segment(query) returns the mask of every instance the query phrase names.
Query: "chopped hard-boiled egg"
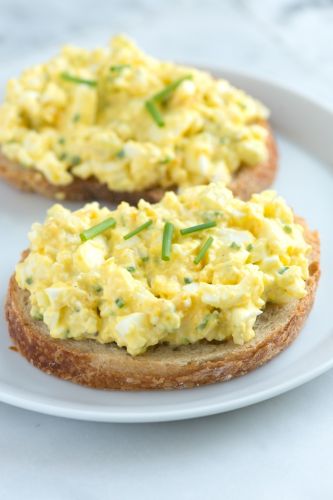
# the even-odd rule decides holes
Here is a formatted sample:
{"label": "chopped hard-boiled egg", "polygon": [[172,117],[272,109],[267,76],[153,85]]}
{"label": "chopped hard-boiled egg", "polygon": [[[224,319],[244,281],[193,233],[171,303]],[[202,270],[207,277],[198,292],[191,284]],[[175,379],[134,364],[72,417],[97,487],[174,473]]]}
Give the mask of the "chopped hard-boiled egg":
{"label": "chopped hard-boiled egg", "polygon": [[30,233],[30,251],[26,259],[17,265],[16,276],[19,286],[30,291],[31,315],[45,322],[52,337],[63,339],[92,339],[101,343],[114,342],[132,355],[142,354],[149,347],[163,342],[178,345],[197,342],[201,340],[224,340],[232,338],[236,344],[243,344],[255,336],[254,323],[267,302],[282,304],[305,296],[308,273],[308,255],[310,248],[304,240],[302,227],[294,222],[293,213],[273,190],[254,195],[249,202],[238,200],[222,183],[183,189],[179,195],[169,191],[160,202],[154,205],[141,200],[136,208],[122,202],[113,212],[93,202],[74,212],[55,204],[49,211],[44,224],[34,224]]}
{"label": "chopped hard-boiled egg", "polygon": [[0,141],[2,152],[9,158],[28,168],[32,167],[43,173],[50,183],[61,186],[70,184],[75,176],[85,179],[92,175],[114,191],[136,191],[155,186],[167,187],[206,184],[212,181],[229,181],[232,174],[242,165],[252,166],[265,160],[267,154],[266,141],[267,131],[260,123],[267,118],[268,112],[261,104],[225,81],[215,79],[206,72],[154,59],[141,52],[133,42],[122,36],[116,36],[108,47],[89,51],[81,48],[67,46],[50,61],[26,70],[20,77],[9,81],[5,100],[0,109]]}

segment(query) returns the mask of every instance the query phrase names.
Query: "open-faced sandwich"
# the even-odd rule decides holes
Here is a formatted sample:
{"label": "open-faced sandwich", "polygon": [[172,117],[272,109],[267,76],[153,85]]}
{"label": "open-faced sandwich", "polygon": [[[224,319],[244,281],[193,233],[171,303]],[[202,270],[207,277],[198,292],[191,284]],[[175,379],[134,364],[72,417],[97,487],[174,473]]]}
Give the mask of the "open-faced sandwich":
{"label": "open-faced sandwich", "polygon": [[73,212],[56,204],[50,209],[44,224],[34,224],[30,233],[30,248],[25,251],[10,282],[6,308],[10,334],[19,351],[38,368],[67,380],[97,388],[134,389],[181,388],[221,381],[244,374],[271,359],[294,340],[311,308],[319,276],[319,241],[317,233],[310,231],[303,220],[296,218],[285,202],[272,191],[255,194],[247,203],[235,197],[221,183],[182,189],[179,195],[169,191],[155,206],[141,199],[137,209],[123,201],[113,212],[95,202]]}
{"label": "open-faced sandwich", "polygon": [[67,46],[55,57],[48,62],[28,69],[18,78],[9,81],[5,99],[0,108],[0,176],[21,189],[34,191],[56,199],[85,200],[102,199],[115,202],[125,200],[135,204],[140,198],[157,202],[167,190],[219,181],[224,181],[236,195],[244,199],[270,185],[276,173],[277,159],[275,143],[267,121],[268,111],[262,104],[222,79],[216,79],[206,72],[154,59],[146,55],[126,38],[119,36],[114,38],[109,47],[90,50]]}

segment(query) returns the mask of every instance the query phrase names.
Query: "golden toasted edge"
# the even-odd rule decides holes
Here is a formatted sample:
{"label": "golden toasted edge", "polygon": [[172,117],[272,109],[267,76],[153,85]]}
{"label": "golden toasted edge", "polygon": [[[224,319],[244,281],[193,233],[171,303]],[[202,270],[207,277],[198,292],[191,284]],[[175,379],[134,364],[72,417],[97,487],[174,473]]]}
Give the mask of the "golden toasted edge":
{"label": "golden toasted edge", "polygon": [[[91,177],[86,180],[75,177],[69,185],[63,186],[57,186],[50,183],[42,173],[32,168],[25,168],[4,156],[0,148],[0,177],[7,181],[11,185],[21,190],[25,191],[36,192],[48,198],[69,200],[76,201],[82,201],[101,200],[117,204],[123,201],[127,201],[132,204],[135,204],[142,198],[150,202],[154,203],[160,200],[165,192],[162,188],[154,187],[146,190],[133,192],[122,192],[109,190],[106,184],[101,184],[95,177]],[[236,195],[243,199],[247,199],[255,192],[259,192],[271,185],[275,177],[277,170],[277,150],[275,141],[271,130],[267,122],[262,123],[268,130],[267,146],[268,150],[268,157],[266,161],[254,167],[243,167],[237,172],[232,181],[230,188]]]}
{"label": "golden toasted edge", "polygon": [[[302,219],[297,220],[305,226],[305,236],[312,249],[312,253],[309,263],[310,276],[307,285],[307,295],[302,299],[285,306],[268,305],[262,315],[258,317],[255,327],[256,338],[243,346],[235,346],[232,341],[224,342],[201,342],[191,345],[176,347],[161,345],[149,349],[145,354],[135,357],[128,355],[125,350],[111,344],[102,345],[92,341],[57,340],[50,337],[46,326],[43,322],[32,319],[30,313],[29,293],[19,288],[14,275],[10,281],[5,309],[11,338],[21,354],[35,366],[47,373],[80,384],[95,388],[129,390],[188,388],[227,380],[245,374],[267,362],[285,348],[296,338],[311,309],[320,275],[320,246],[318,232],[310,232]],[[24,252],[23,259],[28,254]]]}

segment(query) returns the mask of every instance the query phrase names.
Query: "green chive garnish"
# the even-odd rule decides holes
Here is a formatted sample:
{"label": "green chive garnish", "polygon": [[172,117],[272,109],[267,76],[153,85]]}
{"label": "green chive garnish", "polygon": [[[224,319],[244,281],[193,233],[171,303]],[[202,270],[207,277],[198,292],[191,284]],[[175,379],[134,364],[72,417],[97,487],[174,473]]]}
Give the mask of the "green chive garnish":
{"label": "green chive garnish", "polygon": [[223,217],[223,213],[222,211],[212,210],[208,210],[210,211],[203,212],[201,215],[203,221],[206,222],[210,222],[214,217],[217,218],[221,218]]}
{"label": "green chive garnish", "polygon": [[188,234],[202,230],[214,227],[217,225],[216,221],[208,221],[208,222],[201,224],[197,225],[182,229],[180,231],[181,234],[184,235]]}
{"label": "green chive garnish", "polygon": [[148,262],[149,260],[149,256],[145,256],[141,257],[142,262]]}
{"label": "green chive garnish", "polygon": [[162,160],[161,159],[160,164],[166,164],[170,162],[171,160],[172,162],[172,158],[168,156],[166,157]]}
{"label": "green chive garnish", "polygon": [[28,277],[29,278],[26,278],[25,282],[27,283],[25,284],[31,285],[33,282],[33,278],[32,277]]}
{"label": "green chive garnish", "polygon": [[75,123],[79,122],[81,117],[79,113],[75,113],[72,118],[73,123]]}
{"label": "green chive garnish", "polygon": [[283,228],[286,233],[290,234],[292,232],[292,228],[288,225],[285,225],[284,228]]}
{"label": "green chive garnish", "polygon": [[184,282],[185,284],[189,284],[193,282],[193,279],[190,277],[184,277]]}
{"label": "green chive garnish", "polygon": [[235,250],[239,250],[241,248],[240,245],[239,245],[235,242],[233,241],[230,246],[230,248],[234,249]]}
{"label": "green chive garnish", "polygon": [[94,291],[97,293],[101,293],[103,291],[103,287],[101,285],[97,285],[94,287]]}
{"label": "green chive garnish", "polygon": [[116,153],[116,157],[120,159],[125,157],[125,152],[123,149],[121,150]]}
{"label": "green chive garnish", "polygon": [[123,239],[126,240],[131,238],[137,234],[151,226],[153,222],[152,220],[149,220],[143,224],[139,226],[135,229],[124,236]]}
{"label": "green chive garnish", "polygon": [[147,110],[150,114],[156,123],[159,127],[164,127],[165,123],[162,117],[153,100],[148,100],[147,102],[146,100],[145,106]]}
{"label": "green chive garnish", "polygon": [[196,264],[198,264],[204,257],[206,253],[212,244],[213,242],[213,237],[209,237],[203,245],[200,250],[197,256],[195,257],[194,262]]}
{"label": "green chive garnish", "polygon": [[278,273],[282,275],[283,274],[290,268],[287,266],[285,266],[281,268],[278,270]]}
{"label": "green chive garnish", "polygon": [[92,87],[96,87],[97,85],[97,81],[95,80],[87,79],[78,77],[70,74],[66,72],[64,72],[60,75],[63,80],[74,83],[80,84],[84,84]]}
{"label": "green chive garnish", "polygon": [[115,219],[111,218],[109,218],[98,224],[80,233],[80,238],[82,242],[84,242],[95,237],[108,229],[115,227],[116,223]]}
{"label": "green chive garnish", "polygon": [[249,244],[246,248],[248,252],[249,250],[249,252],[253,250],[253,248],[254,248],[252,244]]}
{"label": "green chive garnish", "polygon": [[210,318],[210,314],[207,314],[204,318],[202,322],[199,324],[197,328],[200,330],[201,330],[205,329],[208,324]]}
{"label": "green chive garnish", "polygon": [[116,64],[118,65],[113,65],[110,67],[110,71],[113,72],[119,72],[126,68],[128,68],[131,66],[128,64]]}
{"label": "green chive garnish", "polygon": [[156,123],[160,127],[164,127],[165,123],[162,116],[156,106],[156,103],[161,102],[165,102],[171,95],[174,91],[184,80],[192,78],[192,75],[187,75],[182,77],[168,85],[161,91],[152,96],[149,100],[146,101],[145,106],[147,110],[150,114]]}
{"label": "green chive garnish", "polygon": [[115,300],[115,304],[116,304],[118,308],[120,308],[124,307],[125,303],[123,299],[120,297]]}
{"label": "green chive garnish", "polygon": [[62,137],[59,137],[58,142],[59,144],[64,145],[66,141],[64,137],[60,136]]}
{"label": "green chive garnish", "polygon": [[176,89],[184,80],[191,79],[193,75],[187,75],[185,76],[180,78],[176,80],[168,85],[161,91],[153,96],[151,99],[152,100],[156,102],[162,102],[168,99],[171,95]]}
{"label": "green chive garnish", "polygon": [[174,228],[173,224],[169,222],[166,222],[164,227],[162,245],[162,260],[166,261],[170,260],[171,252],[172,239]]}
{"label": "green chive garnish", "polygon": [[64,152],[60,154],[58,158],[59,158],[60,161],[64,161],[67,157],[67,153]]}
{"label": "green chive garnish", "polygon": [[137,270],[136,269],[134,266],[129,266],[126,268],[128,272],[133,273]]}
{"label": "green chive garnish", "polygon": [[240,108],[244,110],[248,108],[247,107],[246,104],[243,103],[239,101],[237,103]]}
{"label": "green chive garnish", "polygon": [[36,313],[33,317],[34,320],[39,321],[43,321],[43,314],[39,313]]}
{"label": "green chive garnish", "polygon": [[71,163],[70,161],[71,167],[74,167],[80,164],[82,160],[81,161],[81,157],[77,155],[74,155],[71,159]]}
{"label": "green chive garnish", "polygon": [[220,144],[224,145],[230,143],[230,138],[226,136],[225,137],[221,137],[220,140]]}

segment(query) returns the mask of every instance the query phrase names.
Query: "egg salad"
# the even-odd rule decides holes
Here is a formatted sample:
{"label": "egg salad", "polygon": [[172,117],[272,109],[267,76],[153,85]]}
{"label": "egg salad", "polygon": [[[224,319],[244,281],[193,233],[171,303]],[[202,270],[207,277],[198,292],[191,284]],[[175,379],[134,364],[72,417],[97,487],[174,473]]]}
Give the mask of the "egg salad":
{"label": "egg salad", "polygon": [[262,124],[269,114],[264,106],[224,80],[214,78],[206,72],[154,59],[143,53],[132,41],[122,36],[116,36],[108,47],[89,50],[66,45],[51,61],[29,68],[19,77],[8,82],[5,100],[0,107],[0,142],[3,155],[27,168],[37,169],[54,185],[64,186],[70,184],[75,176],[84,179],[93,177],[106,184],[110,190],[131,192],[156,187],[187,186],[219,181],[229,182],[233,173],[243,165],[253,166],[265,160],[268,154],[266,145],[267,131]]}
{"label": "egg salad", "polygon": [[257,317],[263,310],[267,302],[283,304],[306,295],[309,245],[304,240],[302,225],[295,223],[292,211],[274,191],[267,191],[252,196],[248,203],[238,199],[221,183],[182,189],[179,195],[168,191],[160,202],[153,205],[141,200],[136,208],[123,201],[113,212],[95,202],[73,212],[57,204],[50,208],[44,224],[33,224],[30,234],[30,253],[16,268],[16,278],[20,287],[29,291],[32,317],[45,323],[52,337],[60,339],[92,339],[100,343],[114,342],[134,356],[159,343],[178,345],[194,343],[204,339],[221,341],[232,339],[237,344],[244,344],[255,336],[254,325]]}

